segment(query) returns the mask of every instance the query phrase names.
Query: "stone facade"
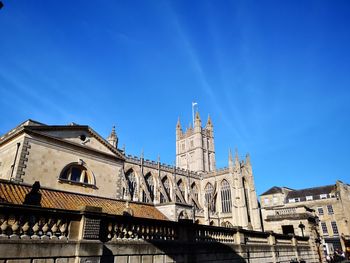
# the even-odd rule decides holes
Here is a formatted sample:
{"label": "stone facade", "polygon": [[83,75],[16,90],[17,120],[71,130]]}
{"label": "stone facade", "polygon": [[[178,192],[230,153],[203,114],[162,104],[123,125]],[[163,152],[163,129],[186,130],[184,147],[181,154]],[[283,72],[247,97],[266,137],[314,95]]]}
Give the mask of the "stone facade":
{"label": "stone facade", "polygon": [[[348,208],[350,207],[350,185],[337,181],[335,185],[331,185],[319,187],[298,190],[282,187],[274,187],[269,190],[260,196],[261,206],[265,230],[280,233],[288,234],[288,232],[301,235],[303,230],[299,227],[304,225],[304,234],[309,235],[316,235],[312,231],[317,231],[323,245],[326,253],[332,253],[333,249],[337,248],[345,251],[350,248],[350,213]],[[314,222],[313,217],[316,221],[316,227]]]}
{"label": "stone facade", "polygon": [[231,227],[238,226],[246,229],[261,230],[261,224],[251,164],[249,155],[243,160],[239,160],[237,151],[234,158],[229,154],[227,168],[217,169],[215,163],[214,130],[212,122],[209,117],[204,129],[201,125],[201,119],[197,111],[194,127],[183,132],[179,120],[176,126],[176,166],[172,166],[156,161],[145,160],[143,156],[137,157],[125,154],[123,150],[118,149],[118,138],[114,128],[106,140],[88,126],[74,124],[66,125],[46,125],[29,119],[0,138],[0,179],[29,184],[39,181],[42,186],[55,189],[115,199],[122,199],[134,202],[140,202],[153,204],[169,218],[175,221],[179,219],[191,219],[198,223],[202,224]]}

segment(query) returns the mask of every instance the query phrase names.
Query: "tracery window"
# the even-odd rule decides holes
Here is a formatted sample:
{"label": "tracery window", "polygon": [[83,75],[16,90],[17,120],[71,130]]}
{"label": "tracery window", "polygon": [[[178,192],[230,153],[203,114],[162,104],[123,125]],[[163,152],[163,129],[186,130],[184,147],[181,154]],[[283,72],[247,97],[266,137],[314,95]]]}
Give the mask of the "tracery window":
{"label": "tracery window", "polygon": [[80,164],[76,163],[72,163],[65,167],[61,173],[59,179],[61,181],[65,181],[74,183],[78,183],[86,185],[94,185],[94,178],[91,172],[84,166]]}
{"label": "tracery window", "polygon": [[215,212],[215,206],[214,193],[214,189],[212,184],[210,183],[208,183],[205,188],[205,201],[208,206],[208,207],[211,212]]}
{"label": "tracery window", "polygon": [[136,195],[136,190],[137,186],[136,177],[133,170],[131,168],[126,174],[127,186],[132,200]]}
{"label": "tracery window", "polygon": [[227,213],[231,212],[232,206],[231,196],[231,192],[229,183],[225,180],[224,179],[221,183],[221,197],[222,211],[223,213]]}

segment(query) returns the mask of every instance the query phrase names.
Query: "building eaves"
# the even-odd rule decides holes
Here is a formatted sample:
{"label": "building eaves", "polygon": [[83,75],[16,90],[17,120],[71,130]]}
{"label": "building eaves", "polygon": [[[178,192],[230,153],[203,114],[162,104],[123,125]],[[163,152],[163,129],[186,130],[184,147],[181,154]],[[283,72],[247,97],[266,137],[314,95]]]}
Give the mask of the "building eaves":
{"label": "building eaves", "polygon": [[75,130],[85,130],[95,138],[112,152],[117,155],[119,159],[125,160],[125,156],[119,150],[114,147],[90,127],[86,125],[51,125],[49,126],[26,126],[28,129],[36,131],[49,131],[56,130],[54,131]]}

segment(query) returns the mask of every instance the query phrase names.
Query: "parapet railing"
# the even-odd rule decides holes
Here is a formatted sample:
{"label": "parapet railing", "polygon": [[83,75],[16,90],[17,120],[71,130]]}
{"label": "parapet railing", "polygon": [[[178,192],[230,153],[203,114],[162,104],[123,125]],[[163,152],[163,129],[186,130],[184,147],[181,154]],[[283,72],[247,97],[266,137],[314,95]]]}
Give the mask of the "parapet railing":
{"label": "parapet railing", "polygon": [[136,218],[129,215],[111,215],[99,212],[99,210],[86,207],[79,211],[75,211],[52,209],[23,205],[0,204],[0,239],[44,240],[48,242],[52,240],[57,241],[84,240],[82,239],[99,240],[103,242],[138,241],[142,240],[152,242],[158,240],[164,242],[172,241],[189,242],[214,242],[218,243],[256,245],[256,244],[283,245],[295,246],[296,244],[304,246],[309,244],[309,237],[290,236],[268,232],[261,232],[242,229],[238,227],[230,228],[195,224],[189,220],[183,220],[179,222],[140,218]]}
{"label": "parapet railing", "polygon": [[72,220],[77,220],[77,215],[71,212],[49,209],[42,209],[30,206],[14,205],[1,205],[0,214],[0,239],[20,239],[27,240],[25,239],[42,240],[68,240],[69,227]]}
{"label": "parapet railing", "polygon": [[178,228],[175,223],[176,222],[153,220],[148,220],[140,218],[126,217],[110,217],[108,216],[105,221],[107,226],[107,232],[105,237],[101,237],[107,241],[133,240],[164,240],[162,241],[177,240],[178,238]]}
{"label": "parapet railing", "polygon": [[286,208],[282,209],[279,209],[275,211],[275,215],[286,215],[295,214],[296,212],[296,208]]}
{"label": "parapet railing", "polygon": [[194,240],[198,242],[212,242],[233,243],[237,243],[237,237],[235,237],[236,232],[237,233],[238,229],[236,228],[229,228],[217,227],[202,225],[195,225],[194,230]]}

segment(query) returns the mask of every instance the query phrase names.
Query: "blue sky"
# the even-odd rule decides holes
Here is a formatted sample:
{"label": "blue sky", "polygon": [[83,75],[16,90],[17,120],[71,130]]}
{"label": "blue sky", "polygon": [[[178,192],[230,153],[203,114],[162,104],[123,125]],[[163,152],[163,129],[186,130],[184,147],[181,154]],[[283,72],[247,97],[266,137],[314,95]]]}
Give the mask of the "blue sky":
{"label": "blue sky", "polygon": [[67,124],[71,122],[89,125],[103,136],[107,136],[115,124],[121,147],[124,143],[128,154],[139,155],[143,149],[147,159],[156,159],[159,153],[162,162],[175,164],[175,125],[179,116],[184,127],[191,122],[191,102],[196,100],[204,124],[209,113],[214,123],[217,167],[227,166],[228,148],[237,149],[242,157],[249,151],[252,160],[256,186],[259,194],[275,185],[302,188],[335,183],[337,179],[349,183],[350,129],[350,1],[205,1],[158,1],[9,1],[3,0],[4,6],[0,11],[0,135],[29,118],[49,124]]}

